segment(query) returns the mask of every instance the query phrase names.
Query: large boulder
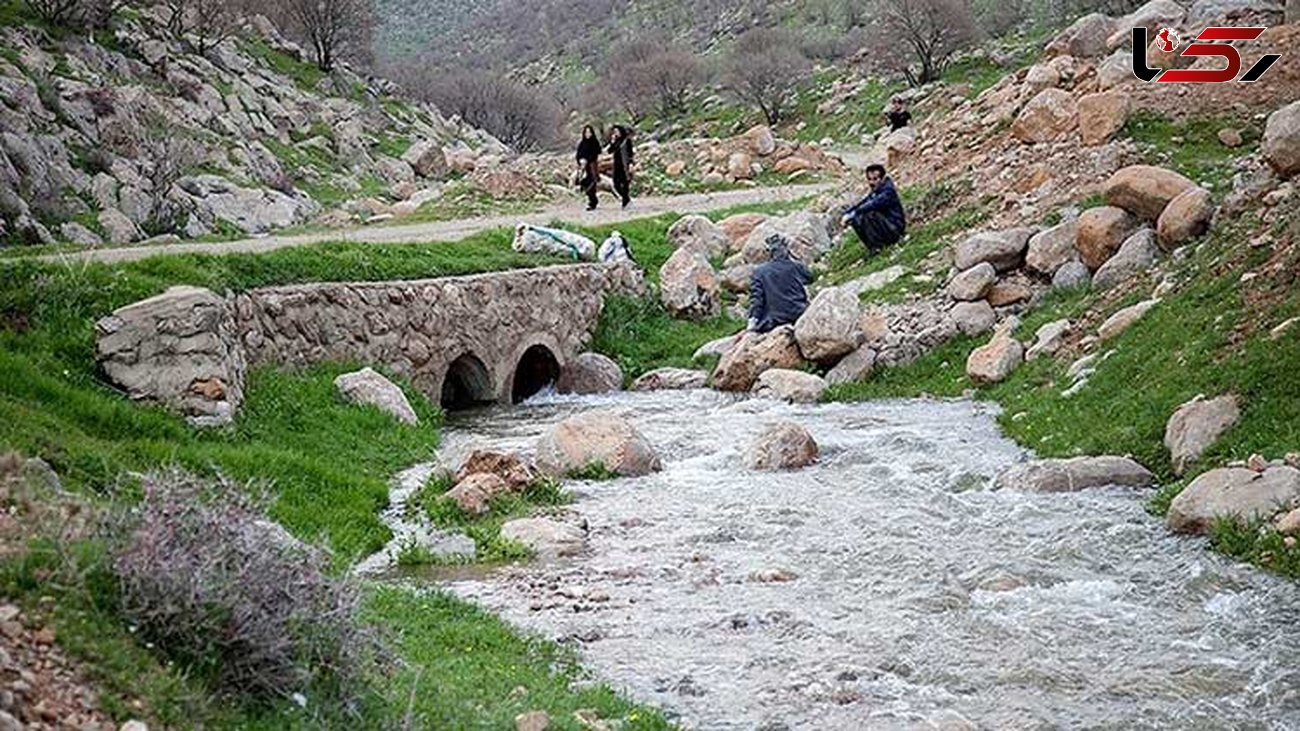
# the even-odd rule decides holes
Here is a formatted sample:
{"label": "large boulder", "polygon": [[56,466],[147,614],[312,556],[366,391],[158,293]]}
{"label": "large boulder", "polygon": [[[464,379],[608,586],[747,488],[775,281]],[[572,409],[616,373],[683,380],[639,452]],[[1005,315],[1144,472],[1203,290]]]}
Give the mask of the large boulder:
{"label": "large boulder", "polygon": [[1000,272],[1009,271],[1019,267],[1023,261],[1029,239],[1036,231],[1030,228],[1017,228],[1002,231],[977,233],[963,240],[956,249],[954,265],[960,270],[967,270],[983,262],[987,262]]}
{"label": "large boulder", "polygon": [[443,495],[444,498],[454,501],[462,511],[471,515],[482,515],[489,512],[491,499],[510,491],[512,487],[500,477],[487,471],[468,475]]}
{"label": "large boulder", "polygon": [[747,152],[739,151],[733,153],[728,157],[727,164],[727,171],[729,176],[734,180],[748,180],[754,178],[753,165],[753,159]]}
{"label": "large boulder", "polygon": [[1104,144],[1123,128],[1127,120],[1130,106],[1128,95],[1117,91],[1104,91],[1083,96],[1078,103],[1078,122],[1082,141],[1085,145],[1094,146]]}
{"label": "large boulder", "polygon": [[233,309],[227,300],[204,288],[177,286],[154,297],[120,308],[96,323],[96,361],[108,381],[124,391],[132,399],[167,404],[200,426],[229,424],[242,403],[246,361],[237,335]]}
{"label": "large boulder", "polygon": [[772,234],[780,234],[790,241],[792,256],[808,264],[831,249],[832,243],[828,229],[826,216],[806,211],[801,211],[779,218],[770,218],[752,230],[743,247],[742,252],[747,263],[758,264],[768,260],[769,256],[765,240]]}
{"label": "large boulder", "polygon": [[748,129],[743,135],[751,154],[760,157],[765,157],[774,153],[776,149],[776,140],[770,127],[762,124]]}
{"label": "large boulder", "polygon": [[781,422],[768,427],[754,440],[746,454],[746,464],[750,469],[770,471],[796,469],[810,465],[816,462],[819,450],[815,440],[802,426],[789,422]]}
{"label": "large boulder", "polygon": [[509,521],[502,525],[499,535],[504,539],[521,544],[531,550],[540,558],[551,559],[577,555],[584,549],[586,538],[585,532],[577,526],[547,518],[523,518]]}
{"label": "large boulder", "polygon": [[1042,355],[1049,356],[1053,355],[1063,346],[1065,336],[1071,328],[1071,322],[1066,318],[1041,325],[1035,333],[1035,342],[1026,353],[1026,360],[1031,361]]}
{"label": "large boulder", "polygon": [[1187,13],[1187,23],[1194,28],[1202,28],[1222,21],[1229,20],[1233,16],[1243,12],[1256,11],[1267,11],[1273,13],[1278,13],[1282,11],[1282,0],[1195,0],[1191,5]]}
{"label": "large boulder", "polygon": [[960,302],[953,307],[949,314],[950,318],[957,330],[966,335],[971,336],[979,335],[993,329],[997,320],[997,316],[992,306],[987,301],[979,301],[975,302]]}
{"label": "large boulder", "polygon": [[532,462],[517,453],[480,449],[472,452],[464,461],[456,473],[455,479],[457,484],[463,483],[471,476],[484,474],[493,475],[502,480],[509,490],[522,490],[534,482],[538,475]]}
{"label": "large boulder", "polygon": [[1116,254],[1104,263],[1097,271],[1092,281],[1094,288],[1104,290],[1115,287],[1148,270],[1154,265],[1159,252],[1155,239],[1155,232],[1150,229],[1141,229],[1126,239]]}
{"label": "large boulder", "polygon": [[698,320],[716,316],[720,313],[720,285],[717,275],[706,257],[698,251],[687,248],[680,248],[660,268],[660,298],[664,306],[673,317]]}
{"label": "large boulder", "polygon": [[1107,42],[1115,27],[1115,20],[1101,13],[1092,13],[1082,17],[1052,38],[1044,48],[1049,55],[1065,55],[1081,58],[1099,56],[1108,52]]}
{"label": "large boulder", "polygon": [[668,367],[651,370],[637,378],[631,389],[635,391],[685,390],[703,388],[707,385],[708,374],[703,371]]}
{"label": "large boulder", "polygon": [[1214,216],[1215,209],[1210,192],[1198,186],[1187,190],[1172,199],[1160,216],[1157,223],[1158,242],[1163,249],[1170,251],[1205,233],[1209,228]]}
{"label": "large boulder", "polygon": [[859,299],[851,292],[842,288],[829,288],[820,292],[796,323],[794,332],[800,351],[807,360],[822,363],[832,362],[857,348],[860,337],[858,326],[860,315]]}
{"label": "large boulder", "polygon": [[1121,49],[1114,52],[1103,61],[1097,69],[1098,88],[1104,91],[1113,89],[1126,84],[1132,83],[1137,80],[1132,71],[1133,55],[1131,51]]}
{"label": "large boulder", "polygon": [[686,249],[700,253],[711,260],[724,256],[730,248],[730,240],[722,229],[706,217],[698,215],[689,215],[678,220],[669,229],[667,235],[669,243],[678,249]]}
{"label": "large boulder", "polygon": [[1188,466],[1198,460],[1223,434],[1237,423],[1241,415],[1238,400],[1235,395],[1226,395],[1207,400],[1199,396],[1179,406],[1167,424],[1163,441],[1170,453],[1174,474],[1181,476]]}
{"label": "large boulder", "polygon": [[1024,361],[1024,349],[1021,343],[1012,336],[1009,328],[1004,328],[996,333],[989,343],[972,351],[966,363],[966,374],[975,384],[988,384],[1002,382]]}
{"label": "large boulder", "polygon": [[1173,0],[1152,0],[1120,19],[1116,23],[1116,30],[1108,40],[1108,48],[1117,49],[1131,42],[1132,29],[1138,27],[1146,28],[1149,34],[1155,32],[1164,27],[1180,27],[1187,14],[1182,6]]}
{"label": "large boulder", "polygon": [[1098,330],[1098,336],[1103,340],[1108,340],[1119,335],[1145,316],[1147,312],[1160,302],[1159,298],[1144,301],[1122,309],[1118,311],[1101,324]]}
{"label": "large boulder", "polygon": [[1137,227],[1137,221],[1124,209],[1112,206],[1104,206],[1086,210],[1080,217],[1076,231],[1076,248],[1083,263],[1091,270],[1097,270],[1116,253]]}
{"label": "large boulder", "polygon": [[1078,218],[1074,218],[1041,231],[1030,238],[1025,259],[1025,266],[1031,271],[1049,277],[1053,276],[1063,265],[1079,257],[1076,245],[1078,234]]}
{"label": "large boulder", "polygon": [[401,422],[410,425],[419,424],[418,417],[402,390],[388,379],[372,369],[367,367],[362,370],[337,376],[334,383],[341,396],[352,403],[374,406]]}
{"label": "large boulder", "polygon": [[560,375],[556,385],[558,392],[565,394],[595,394],[621,390],[624,378],[621,368],[612,359],[597,353],[583,353],[566,365]]}
{"label": "large boulder", "polygon": [[1179,173],[1163,168],[1146,165],[1132,165],[1119,170],[1109,178],[1104,187],[1104,194],[1109,204],[1128,211],[1142,219],[1153,222],[1157,221],[1167,205],[1180,194],[1196,186],[1194,182]]}
{"label": "large boulder", "polygon": [[1053,290],[1063,291],[1080,289],[1090,286],[1091,280],[1091,274],[1088,267],[1082,261],[1072,260],[1061,266],[1053,276],[1052,281]]}
{"label": "large boulder", "polygon": [[1111,486],[1128,487],[1151,487],[1154,483],[1154,475],[1141,465],[1128,458],[1112,456],[1085,457],[1066,459],[1047,459],[1016,464],[1002,473],[994,480],[994,489],[1046,493],[1073,492],[1086,489]]}
{"label": "large boulder", "polygon": [[1167,514],[1167,525],[1171,531],[1183,533],[1208,533],[1218,519],[1234,519],[1244,524],[1256,520],[1268,520],[1282,506],[1300,498],[1300,471],[1290,466],[1269,466],[1261,472],[1245,468],[1224,468],[1212,470],[1199,476],[1174,499]]}
{"label": "large boulder", "polygon": [[771,369],[761,374],[753,388],[753,393],[760,397],[786,401],[793,403],[817,403],[828,386],[827,382],[819,376],[802,371],[782,369]]}
{"label": "large boulder", "polygon": [[550,429],[538,442],[536,461],[539,468],[549,474],[560,476],[597,465],[623,476],[638,476],[661,470],[661,463],[654,449],[639,431],[621,417],[611,412],[595,411],[569,417]]}
{"label": "large boulder", "polygon": [[728,251],[735,251],[740,249],[753,230],[770,218],[767,214],[757,213],[740,213],[725,218],[716,224],[717,228],[721,230],[728,240]]}
{"label": "large boulder", "polygon": [[1012,125],[1011,132],[1016,139],[1028,143],[1044,143],[1066,139],[1077,128],[1079,120],[1078,106],[1073,96],[1067,91],[1057,88],[1049,88],[1039,91],[1019,113]]}
{"label": "large boulder", "polygon": [[99,226],[104,232],[109,242],[115,245],[123,245],[135,242],[143,238],[142,232],[133,221],[122,212],[112,207],[99,212],[97,219]]}
{"label": "large boulder", "polygon": [[825,378],[828,385],[836,385],[863,381],[870,377],[874,369],[876,358],[876,350],[863,346],[841,359],[827,374]]}
{"label": "large boulder", "polygon": [[792,327],[787,325],[764,334],[746,333],[723,354],[712,378],[714,388],[725,391],[749,391],[762,373],[772,369],[794,369],[804,362]]}
{"label": "large boulder", "polygon": [[719,283],[723,290],[737,294],[749,294],[751,287],[753,275],[758,265],[750,264],[741,264],[724,269],[719,276]]}
{"label": "large boulder", "polygon": [[424,178],[437,178],[444,177],[449,171],[449,166],[441,146],[431,140],[421,140],[412,144],[402,156],[401,160],[409,165],[417,176]]}
{"label": "large boulder", "polygon": [[1300,99],[1275,111],[1268,117],[1262,142],[1262,151],[1271,166],[1283,177],[1290,177],[1300,172]]}
{"label": "large boulder", "polygon": [[956,301],[971,302],[984,299],[997,280],[997,272],[993,265],[987,262],[983,262],[959,273],[947,285],[947,295]]}

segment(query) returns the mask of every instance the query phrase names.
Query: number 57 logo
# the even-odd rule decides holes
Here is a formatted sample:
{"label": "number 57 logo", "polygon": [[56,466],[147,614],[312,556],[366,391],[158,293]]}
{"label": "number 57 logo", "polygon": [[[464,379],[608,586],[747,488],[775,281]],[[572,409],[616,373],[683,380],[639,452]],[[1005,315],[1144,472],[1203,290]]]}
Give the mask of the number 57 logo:
{"label": "number 57 logo", "polygon": [[[1256,39],[1267,29],[1262,27],[1239,28],[1229,27],[1211,27],[1204,30],[1181,52],[1180,56],[1210,56],[1223,58],[1228,62],[1225,69],[1152,69],[1147,66],[1147,28],[1137,26],[1133,31],[1133,72],[1136,77],[1146,82],[1174,83],[1178,82],[1205,83],[1229,82],[1235,80],[1242,67],[1242,61],[1238,51],[1234,46],[1218,41],[1251,41]],[[1260,58],[1239,80],[1243,82],[1255,82],[1281,57],[1277,54],[1268,54]],[[1169,52],[1176,50],[1179,43],[1177,36],[1171,29],[1166,28],[1157,33],[1157,41],[1162,51]]]}

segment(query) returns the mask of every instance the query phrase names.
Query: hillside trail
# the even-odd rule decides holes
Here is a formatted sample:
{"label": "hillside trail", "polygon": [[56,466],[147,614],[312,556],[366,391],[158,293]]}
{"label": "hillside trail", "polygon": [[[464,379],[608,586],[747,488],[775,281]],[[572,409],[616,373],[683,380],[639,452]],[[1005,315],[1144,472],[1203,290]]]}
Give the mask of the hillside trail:
{"label": "hillside trail", "polygon": [[33,257],[43,261],[121,263],[162,255],[201,253],[207,254],[266,253],[280,249],[329,242],[344,242],[381,244],[406,243],[455,242],[488,230],[513,227],[520,223],[595,226],[608,225],[670,213],[704,213],[747,205],[789,202],[824,193],[832,188],[832,183],[819,183],[752,188],[717,192],[636,198],[626,210],[607,201],[595,211],[585,211],[585,202],[576,196],[570,201],[553,204],[534,212],[484,216],[442,221],[330,230],[290,235],[274,235],[223,242],[198,242],[92,249]]}

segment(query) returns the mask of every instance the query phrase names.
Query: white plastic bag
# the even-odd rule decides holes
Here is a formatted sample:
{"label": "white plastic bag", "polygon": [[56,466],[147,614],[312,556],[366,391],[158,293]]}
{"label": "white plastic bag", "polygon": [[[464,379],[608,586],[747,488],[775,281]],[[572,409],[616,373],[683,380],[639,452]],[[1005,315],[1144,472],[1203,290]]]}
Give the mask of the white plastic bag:
{"label": "white plastic bag", "polygon": [[594,241],[578,234],[562,230],[520,223],[517,227],[512,249],[517,252],[526,253],[537,253],[555,255],[571,258],[575,260],[595,260],[596,246]]}

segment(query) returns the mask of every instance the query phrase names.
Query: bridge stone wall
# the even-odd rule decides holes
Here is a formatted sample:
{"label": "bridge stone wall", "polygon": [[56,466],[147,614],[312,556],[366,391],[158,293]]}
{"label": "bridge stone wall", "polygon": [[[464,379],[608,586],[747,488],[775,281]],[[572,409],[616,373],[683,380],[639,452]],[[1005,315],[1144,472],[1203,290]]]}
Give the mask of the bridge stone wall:
{"label": "bridge stone wall", "polygon": [[588,345],[608,293],[642,294],[644,286],[639,269],[593,264],[498,272],[470,276],[411,281],[307,284],[257,289],[224,297],[196,288],[175,288],[157,297],[119,309],[97,323],[97,356],[105,376],[135,399],[167,403],[198,423],[220,423],[232,419],[242,399],[245,365],[304,366],[327,361],[348,361],[379,367],[405,377],[435,402],[441,401],[444,382],[454,364],[475,377],[457,379],[479,401],[509,401],[519,365],[530,348],[541,345],[561,368]]}

